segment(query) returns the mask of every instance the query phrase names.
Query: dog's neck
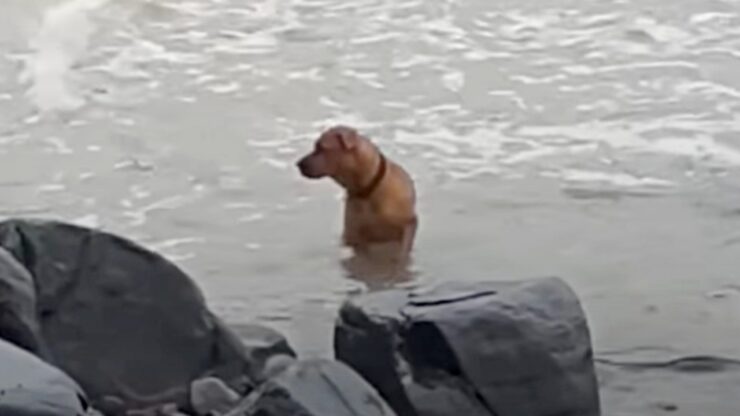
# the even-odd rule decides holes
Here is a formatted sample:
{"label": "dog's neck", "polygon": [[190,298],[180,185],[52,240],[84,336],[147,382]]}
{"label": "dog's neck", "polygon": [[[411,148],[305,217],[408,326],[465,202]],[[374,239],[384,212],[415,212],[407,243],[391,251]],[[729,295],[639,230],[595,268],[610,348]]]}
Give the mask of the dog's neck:
{"label": "dog's neck", "polygon": [[350,198],[357,199],[365,199],[370,197],[375,192],[382,182],[388,170],[388,163],[386,157],[381,152],[377,152],[378,156],[377,166],[371,178],[364,185],[362,182],[358,182],[356,189],[347,189],[348,195]]}

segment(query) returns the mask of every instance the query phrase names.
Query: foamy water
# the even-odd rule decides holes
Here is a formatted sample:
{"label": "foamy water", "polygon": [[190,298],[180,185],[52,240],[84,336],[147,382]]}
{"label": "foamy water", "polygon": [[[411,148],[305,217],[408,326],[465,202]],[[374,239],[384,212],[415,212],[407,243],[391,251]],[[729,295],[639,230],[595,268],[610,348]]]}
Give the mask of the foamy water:
{"label": "foamy water", "polygon": [[[293,164],[320,129],[337,122],[357,125],[414,174],[419,190],[422,224],[414,257],[418,280],[522,278],[558,274],[574,285],[588,311],[598,355],[605,360],[666,362],[682,356],[740,357],[740,298],[735,290],[740,262],[740,141],[740,62],[740,16],[737,1],[624,1],[600,4],[579,0],[502,1],[278,0],[263,1],[209,0],[175,1],[117,0],[13,1],[0,6],[8,24],[1,27],[0,142],[0,214],[51,216],[119,232],[160,251],[189,271],[201,283],[213,307],[232,322],[258,320],[282,329],[305,355],[327,354],[336,307],[349,294],[366,289],[364,284],[345,278],[339,246],[340,192],[330,183],[310,183],[297,176]],[[737,370],[720,359],[694,374],[679,364],[651,367],[601,365],[606,415],[664,414],[665,403],[678,404],[677,414],[737,415],[733,389],[740,380]]]}

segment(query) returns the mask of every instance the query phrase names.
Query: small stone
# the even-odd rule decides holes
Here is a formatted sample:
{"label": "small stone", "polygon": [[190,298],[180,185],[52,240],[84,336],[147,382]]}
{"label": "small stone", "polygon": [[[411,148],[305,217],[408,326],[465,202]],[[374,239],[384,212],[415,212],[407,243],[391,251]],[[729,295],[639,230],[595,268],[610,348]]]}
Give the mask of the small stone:
{"label": "small stone", "polygon": [[240,396],[221,380],[213,377],[196,380],[191,383],[190,398],[190,403],[197,415],[206,416],[214,414],[222,414],[228,412],[238,403]]}
{"label": "small stone", "polygon": [[90,407],[84,415],[85,416],[108,416],[101,411]]}
{"label": "small stone", "polygon": [[266,361],[265,365],[264,374],[268,379],[277,376],[285,370],[296,362],[295,358],[291,356],[282,354],[272,356]]}
{"label": "small stone", "polygon": [[120,397],[109,395],[105,395],[107,396],[102,397],[98,404],[99,409],[103,414],[113,416],[122,416],[126,413],[124,401]]}

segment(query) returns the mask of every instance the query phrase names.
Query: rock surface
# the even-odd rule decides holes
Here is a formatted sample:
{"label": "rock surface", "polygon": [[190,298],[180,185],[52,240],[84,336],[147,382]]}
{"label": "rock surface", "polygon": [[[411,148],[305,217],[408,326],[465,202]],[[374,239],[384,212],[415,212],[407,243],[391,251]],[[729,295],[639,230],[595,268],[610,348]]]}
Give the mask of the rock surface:
{"label": "rock surface", "polygon": [[36,298],[33,279],[25,268],[18,263],[15,258],[6,251],[0,247],[0,338],[9,341],[22,348],[39,356],[45,356],[46,354],[36,316]]}
{"label": "rock surface", "polygon": [[0,415],[5,416],[81,416],[87,411],[85,397],[79,386],[69,377],[60,370],[49,365],[31,353],[20,348],[15,345],[0,339]]}
{"label": "rock surface", "polygon": [[[268,330],[251,330],[257,340],[248,347],[209,310],[199,289],[183,272],[162,257],[126,240],[106,233],[57,222],[12,220],[0,223],[0,246],[8,251],[30,274],[33,284],[28,284],[28,275],[8,268],[12,263],[0,257],[0,284],[13,287],[18,299],[10,308],[6,297],[0,297],[0,311],[18,311],[11,316],[4,312],[0,327],[0,334],[32,351],[35,347],[30,344],[38,327],[49,349],[48,361],[62,369],[77,381],[87,393],[94,405],[104,411],[107,405],[123,406],[125,410],[146,408],[174,402],[180,409],[189,409],[188,388],[193,380],[209,376],[219,377],[239,393],[247,392],[260,377],[264,362],[273,351],[295,355],[283,338]],[[38,325],[27,317],[34,308],[37,312]],[[35,287],[35,309],[33,295],[29,287]],[[14,335],[19,328],[24,335]]]}
{"label": "rock surface", "polygon": [[236,408],[226,414],[226,416],[396,416],[393,411],[370,385],[357,374],[341,362],[325,360],[298,361],[270,380],[244,399]]}
{"label": "rock surface", "polygon": [[222,414],[233,408],[239,402],[240,396],[219,379],[212,377],[208,377],[202,379],[196,380],[191,384],[190,393],[190,403],[195,414],[205,416],[213,414]]}
{"label": "rock surface", "polygon": [[593,416],[601,414],[588,325],[578,299],[563,281],[554,278],[520,282],[453,283],[427,288],[370,293],[348,301],[341,309],[335,332],[335,350],[337,358],[347,363],[373,384],[397,413],[406,416],[456,415],[535,416]]}
{"label": "rock surface", "polygon": [[249,373],[251,382],[256,385],[261,383],[271,377],[270,372],[270,363],[275,359],[284,359],[295,360],[296,355],[292,348],[282,334],[271,328],[256,324],[235,324],[230,326],[232,332],[238,339],[238,341],[243,347],[242,351],[250,364]]}

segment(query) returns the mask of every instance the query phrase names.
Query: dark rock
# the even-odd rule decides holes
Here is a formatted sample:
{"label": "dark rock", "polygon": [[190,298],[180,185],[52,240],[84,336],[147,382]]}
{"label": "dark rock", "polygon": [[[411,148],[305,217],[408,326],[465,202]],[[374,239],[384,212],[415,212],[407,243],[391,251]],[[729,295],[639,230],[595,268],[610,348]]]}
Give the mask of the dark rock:
{"label": "dark rock", "polygon": [[0,248],[0,339],[4,339],[22,348],[39,356],[45,356],[46,352],[44,348],[36,315],[36,298],[33,279],[25,268],[18,263],[6,250]]}
{"label": "dark rock", "polygon": [[405,416],[456,415],[539,416],[592,416],[601,414],[589,330],[579,300],[564,282],[555,278],[518,282],[455,283],[426,288],[369,293],[348,301],[342,307],[335,331],[335,350],[337,358],[347,363],[368,380],[398,413]]}
{"label": "dark rock", "polygon": [[277,376],[269,380],[248,396],[234,409],[225,416],[395,416],[394,412],[368,383],[344,364],[335,361],[321,360],[312,360],[308,361],[298,361]]}
{"label": "dark rock", "polygon": [[[110,405],[102,399],[115,397],[123,401],[125,411],[172,403],[188,411],[188,389],[193,380],[209,376],[218,377],[240,393],[246,393],[260,376],[263,363],[255,362],[254,355],[270,355],[262,349],[257,353],[248,347],[207,308],[201,291],[182,271],[162,257],[127,240],[102,232],[57,222],[12,220],[0,223],[0,245],[13,255],[30,273],[36,290],[36,308],[42,336],[49,348],[49,361],[73,377],[87,393],[96,407]],[[265,345],[279,345],[290,354],[294,354],[284,341],[280,344],[273,334]]]}
{"label": "dark rock", "polygon": [[5,416],[80,416],[85,414],[87,405],[84,394],[78,385],[69,377],[60,370],[49,365],[31,353],[3,340],[0,340],[0,415]]}
{"label": "dark rock", "polygon": [[114,396],[107,395],[97,400],[97,408],[107,416],[125,416],[126,410],[126,404],[121,398]]}
{"label": "dark rock", "polygon": [[187,416],[180,412],[178,406],[174,403],[169,403],[155,406],[144,409],[130,410],[126,412],[125,416]]}
{"label": "dark rock", "polygon": [[191,385],[190,394],[190,401],[191,407],[197,415],[207,416],[213,414],[222,414],[233,408],[238,403],[240,396],[219,379],[212,377],[208,377],[194,381]]}

